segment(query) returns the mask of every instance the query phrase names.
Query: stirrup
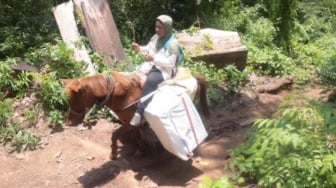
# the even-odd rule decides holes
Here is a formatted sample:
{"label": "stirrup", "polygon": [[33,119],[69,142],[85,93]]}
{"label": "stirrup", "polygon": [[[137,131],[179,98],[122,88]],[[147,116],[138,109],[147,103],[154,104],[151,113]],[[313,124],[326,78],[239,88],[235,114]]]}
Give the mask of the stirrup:
{"label": "stirrup", "polygon": [[141,123],[142,117],[139,113],[135,113],[131,120],[130,119],[130,123],[129,124],[133,126],[139,126]]}

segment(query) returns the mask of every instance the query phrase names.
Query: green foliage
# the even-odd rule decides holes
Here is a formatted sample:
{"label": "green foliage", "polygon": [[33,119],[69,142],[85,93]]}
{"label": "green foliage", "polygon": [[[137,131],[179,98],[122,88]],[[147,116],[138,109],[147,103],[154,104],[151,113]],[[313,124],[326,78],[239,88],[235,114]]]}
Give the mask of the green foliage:
{"label": "green foliage", "polygon": [[107,63],[104,63],[103,58],[103,56],[96,52],[92,52],[88,54],[90,55],[89,56],[94,65],[96,65],[95,68],[97,73],[103,73],[110,72],[110,68]]}
{"label": "green foliage", "polygon": [[116,116],[115,118],[110,112],[112,112],[108,107],[104,106],[100,106],[94,105],[87,113],[84,120],[87,124],[96,124],[98,119],[103,118],[104,118],[110,121],[116,120]]}
{"label": "green foliage", "polygon": [[233,159],[230,163],[230,167],[237,176],[236,179],[240,179],[241,183],[246,183],[257,182],[260,187],[334,187],[336,184],[335,178],[336,166],[336,153],[332,147],[335,136],[336,120],[333,104],[323,104],[313,101],[301,107],[290,107],[286,104],[286,108],[280,109],[280,117],[271,119],[259,119],[254,122],[254,126],[245,144],[235,149]]}
{"label": "green foliage", "polygon": [[252,69],[262,74],[263,75],[275,76],[279,76],[290,75],[294,69],[295,65],[295,64],[292,59],[287,56],[281,52],[281,50],[274,48],[268,48],[266,47],[263,49],[250,48],[249,54],[249,58],[252,62],[253,63],[249,65],[254,68]]}
{"label": "green foliage", "polygon": [[73,57],[74,51],[70,48],[63,42],[58,39],[56,44],[46,43],[39,47],[39,48],[29,52],[25,54],[25,60],[29,62],[32,65],[39,68],[43,74],[51,72],[54,72],[56,79],[65,78],[71,78],[80,77],[86,75],[84,67],[85,67],[85,63],[76,61]]}
{"label": "green foliage", "polygon": [[135,70],[137,66],[144,62],[144,57],[141,55],[137,53],[136,53],[129,47],[130,48],[126,48],[125,51],[127,55],[129,62],[124,62],[118,63],[115,67],[114,66],[115,70],[123,72],[131,72]]}
{"label": "green foliage", "polygon": [[42,99],[43,106],[47,109],[51,110],[58,109],[60,110],[69,103],[67,103],[67,98],[64,92],[64,86],[59,82],[59,78],[57,78],[54,72],[51,72],[47,74],[33,74],[34,77],[39,84],[40,89],[36,91],[37,93],[36,95]]}
{"label": "green foliage", "polygon": [[61,130],[63,129],[63,125],[65,122],[65,114],[58,110],[51,110],[49,113],[49,120],[51,124],[50,127],[52,127],[56,130]]}
{"label": "green foliage", "polygon": [[211,14],[202,14],[205,24],[206,22],[207,26],[214,27],[220,29],[226,30],[237,31],[235,30],[243,31],[248,20],[248,16],[244,16],[248,14],[249,14],[243,3],[239,0],[233,0],[227,1],[223,0],[217,2],[217,8],[214,8]]}
{"label": "green foliage", "polygon": [[36,149],[39,144],[40,139],[35,135],[31,133],[27,133],[23,131],[22,127],[16,122],[15,121],[10,123],[7,127],[0,127],[0,143],[4,144],[11,148],[13,151],[17,151],[19,152],[25,150],[32,150]]}
{"label": "green foliage", "polygon": [[62,85],[54,72],[49,72],[51,73],[43,74],[33,74],[34,77],[39,84],[39,88],[36,92],[36,96],[41,99],[42,105],[43,105],[43,109],[50,115],[48,115],[51,120],[50,122],[55,125],[58,126],[63,123],[62,119],[66,118],[65,117],[66,110],[68,105],[68,99],[64,91],[64,86]]}
{"label": "green foliage", "polygon": [[0,90],[3,92],[7,92],[13,96],[15,96],[19,98],[23,96],[28,90],[30,86],[31,80],[32,79],[28,76],[30,75],[25,72],[22,72],[18,74],[15,74],[14,70],[10,66],[15,65],[16,61],[15,59],[8,59],[5,61],[0,61],[0,81],[1,79],[0,86]]}
{"label": "green foliage", "polygon": [[[38,109],[30,110],[28,109],[23,112],[24,116],[27,121],[29,125],[30,126],[35,125],[38,121],[39,113],[40,112],[36,110]],[[34,111],[35,110],[37,111]]]}
{"label": "green foliage", "polygon": [[334,51],[336,50],[336,39],[335,35],[326,35],[318,39],[307,44],[296,44],[294,47],[295,51],[296,51],[295,55],[297,59],[298,59],[297,64],[301,66],[313,65],[319,67],[319,66],[324,64],[330,60],[334,55]]}
{"label": "green foliage", "polygon": [[246,26],[246,35],[243,36],[246,42],[249,47],[251,46],[255,47],[259,49],[262,49],[266,47],[275,47],[274,41],[276,36],[277,30],[273,25],[273,24],[270,19],[264,18],[260,18],[254,21],[251,20]]}
{"label": "green foliage", "polygon": [[277,45],[283,49],[288,53],[291,47],[290,43],[293,25],[295,24],[295,18],[297,17],[298,5],[299,1],[297,0],[263,0],[261,1],[265,8],[265,15],[271,19],[274,26],[278,31],[276,34],[275,43],[276,41]]}
{"label": "green foliage", "polygon": [[209,96],[210,101],[215,101],[222,104],[223,102],[223,95],[218,93],[218,89],[216,86],[223,83],[222,82],[226,79],[226,76],[224,71],[225,70],[216,68],[213,64],[207,65],[205,62],[201,61],[193,61],[189,56],[185,56],[185,60],[184,61],[183,66],[190,68],[191,72],[204,75],[206,77],[208,85],[208,90]]}
{"label": "green foliage", "polygon": [[[49,116],[50,123],[58,128],[62,126],[68,106],[68,99],[64,91],[64,87],[60,80],[61,79],[68,78],[81,77],[86,75],[83,67],[83,62],[79,62],[74,60],[73,55],[73,51],[67,47],[65,43],[58,41],[57,45],[54,45],[47,43],[40,47],[38,50],[32,51],[26,54],[25,57],[32,65],[39,67],[40,71],[39,73],[31,73],[32,77],[33,76],[38,87],[35,89],[36,95],[41,101],[44,110],[48,112],[45,113]],[[97,56],[95,58],[99,59]]]}
{"label": "green foliage", "polygon": [[303,32],[295,32],[295,38],[302,39],[297,36],[297,34],[303,33],[307,36],[303,42],[307,42],[309,40],[314,41],[322,37],[326,34],[331,33],[335,33],[336,29],[335,25],[336,21],[335,17],[336,13],[336,2],[331,0],[323,0],[319,1],[303,0],[298,5],[298,22],[301,24]]}
{"label": "green foliage", "polygon": [[13,109],[11,107],[13,103],[13,99],[7,98],[5,99],[0,101],[0,126],[4,126],[5,125],[7,120],[11,117],[13,113]]}
{"label": "green foliage", "polygon": [[115,20],[120,32],[122,40],[124,44],[130,43],[130,39],[132,41],[147,42],[154,33],[154,22],[156,17],[162,14],[166,14],[171,15],[174,20],[174,28],[178,30],[184,29],[192,25],[196,22],[198,22],[199,17],[204,15],[207,11],[212,13],[218,10],[222,2],[212,1],[201,1],[199,5],[197,5],[196,1],[177,1],[163,0],[159,2],[147,0],[126,0],[122,1],[110,1],[111,9]]}
{"label": "green foliage", "polygon": [[11,118],[13,114],[13,110],[11,106],[12,106],[13,100],[9,98],[7,98],[0,102],[0,143],[4,144],[10,147],[14,150],[18,151],[25,150],[29,150],[36,149],[39,143],[39,138],[33,134],[24,132],[22,128],[17,121],[12,120]]}
{"label": "green foliage", "polygon": [[207,79],[207,81],[210,86],[213,85],[217,85],[221,83],[223,83],[221,82],[227,78],[223,69],[218,69],[215,65],[211,64],[207,64],[203,61],[192,61],[190,57],[186,56],[183,66],[189,67],[192,73],[196,73],[204,75]]}
{"label": "green foliage", "polygon": [[292,72],[296,74],[292,75],[294,81],[293,86],[294,89],[303,89],[308,86],[310,85],[311,86],[314,84],[316,84],[315,80],[316,76],[316,72],[315,67],[316,66],[306,65],[300,68],[301,67],[298,67],[294,68]]}
{"label": "green foliage", "polygon": [[325,83],[333,85],[333,86],[336,85],[336,56],[335,56],[331,58],[326,63],[321,66],[321,68],[318,73],[319,73],[319,75],[323,81]]}
{"label": "green foliage", "polygon": [[214,49],[214,44],[212,40],[211,39],[210,35],[205,34],[204,36],[203,34],[204,41],[204,45],[206,50],[210,50]]}
{"label": "green foliage", "polygon": [[206,176],[206,177],[203,178],[202,182],[199,186],[199,188],[233,188],[236,186],[230,182],[228,177],[224,176],[220,178],[216,179],[211,179],[211,178]]}
{"label": "green foliage", "polygon": [[[219,11],[204,17],[207,23],[212,27],[227,30],[238,31],[241,35],[247,45],[249,50],[248,57],[248,66],[264,75],[280,76],[285,75],[292,74],[296,76],[293,71],[299,71],[302,73],[298,78],[299,84],[307,83],[310,78],[309,73],[315,68],[308,65],[319,65],[328,60],[335,50],[335,42],[333,39],[335,35],[335,8],[336,4],[335,1],[325,0],[316,2],[307,0],[303,1],[274,0],[268,1],[261,0],[259,1],[244,1],[236,0],[234,1],[223,1]],[[310,68],[307,72],[303,70]]]}
{"label": "green foliage", "polygon": [[0,6],[0,59],[4,59],[7,57],[20,57],[30,48],[34,48],[47,41],[51,41],[55,36],[59,36],[58,30],[52,12],[51,14],[51,9],[53,5],[53,1],[37,0],[33,1],[29,0],[2,0]]}
{"label": "green foliage", "polygon": [[246,69],[242,71],[238,70],[235,65],[229,65],[224,68],[225,75],[226,73],[225,84],[230,92],[235,92],[239,93],[240,89],[246,85],[248,81],[248,76],[249,74],[247,70]]}
{"label": "green foliage", "polygon": [[225,102],[225,96],[221,93],[224,91],[218,91],[221,89],[217,86],[225,86],[229,93],[237,92],[238,93],[241,89],[248,82],[248,78],[249,72],[246,70],[241,71],[237,69],[234,65],[229,65],[223,68],[218,68],[212,64],[207,64],[203,61],[194,61],[188,56],[186,56],[183,66],[190,68],[191,72],[204,75],[207,79],[208,87],[209,98],[211,101],[215,101],[215,103],[223,105]]}

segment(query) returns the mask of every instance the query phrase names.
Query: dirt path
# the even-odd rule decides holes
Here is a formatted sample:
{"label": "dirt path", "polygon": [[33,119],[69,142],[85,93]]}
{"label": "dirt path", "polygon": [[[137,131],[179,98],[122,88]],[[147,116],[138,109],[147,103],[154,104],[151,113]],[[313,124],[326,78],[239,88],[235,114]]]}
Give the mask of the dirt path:
{"label": "dirt path", "polygon": [[245,129],[231,130],[211,137],[198,148],[195,152],[195,159],[192,161],[183,161],[162,149],[158,148],[141,158],[137,158],[132,155],[133,148],[131,143],[125,143],[125,147],[121,147],[121,157],[115,161],[110,161],[108,157],[110,150],[110,138],[114,125],[106,120],[102,119],[91,130],[81,127],[71,128],[67,129],[60,133],[49,134],[47,129],[43,139],[43,149],[27,152],[9,154],[4,147],[0,148],[0,156],[1,160],[0,167],[3,172],[0,176],[0,187],[108,187],[118,187],[123,188],[132,187],[197,187],[202,176],[206,174],[213,177],[220,177],[224,172],[224,166],[229,156],[229,149],[234,148],[240,141]]}
{"label": "dirt path", "polygon": [[114,124],[104,119],[98,120],[97,124],[90,129],[82,126],[68,128],[61,132],[54,133],[41,121],[32,131],[42,136],[42,149],[17,153],[9,153],[5,147],[0,147],[0,167],[2,171],[0,175],[0,187],[18,187],[22,188],[49,187],[96,187],[131,188],[180,187],[197,188],[203,177],[208,176],[216,178],[224,174],[229,175],[229,171],[224,168],[230,158],[230,151],[244,141],[244,136],[249,128],[252,120],[258,117],[267,117],[275,111],[279,103],[288,92],[284,91],[277,94],[260,93],[255,99],[241,98],[235,108],[227,109],[212,107],[212,119],[204,122],[207,128],[210,137],[195,150],[195,159],[188,161],[183,161],[162,149],[158,148],[152,149],[141,158],[137,158],[132,155],[134,148],[131,141],[125,141],[120,149],[121,155],[118,160],[109,161],[110,145],[110,139],[113,129],[119,124]]}

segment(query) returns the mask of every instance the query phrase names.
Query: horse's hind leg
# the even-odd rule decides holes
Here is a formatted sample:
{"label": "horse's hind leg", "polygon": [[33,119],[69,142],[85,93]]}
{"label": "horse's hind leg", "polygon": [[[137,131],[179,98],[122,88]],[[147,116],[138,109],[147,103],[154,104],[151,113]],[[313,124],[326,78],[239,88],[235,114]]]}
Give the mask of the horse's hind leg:
{"label": "horse's hind leg", "polygon": [[[128,125],[123,125],[114,131],[111,138],[112,143],[111,146],[111,150],[110,159],[113,160],[117,159],[118,155],[118,150],[117,141],[126,133],[132,130],[136,130],[137,136],[138,138],[136,139],[139,139],[140,133],[139,127],[136,127]],[[138,153],[137,151],[136,153]]]}
{"label": "horse's hind leg", "polygon": [[136,131],[137,142],[137,146],[136,151],[134,155],[137,157],[141,157],[143,154],[143,149],[144,151],[143,145],[144,147],[144,141],[143,141],[141,132],[140,128],[138,128],[134,131]]}

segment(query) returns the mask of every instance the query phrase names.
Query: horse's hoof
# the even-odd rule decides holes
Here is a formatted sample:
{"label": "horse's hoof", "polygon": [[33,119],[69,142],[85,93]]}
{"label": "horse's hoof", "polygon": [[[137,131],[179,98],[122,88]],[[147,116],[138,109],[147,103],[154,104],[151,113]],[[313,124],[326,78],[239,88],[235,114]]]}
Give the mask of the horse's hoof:
{"label": "horse's hoof", "polygon": [[111,161],[112,160],[116,160],[117,158],[117,154],[115,154],[111,153],[110,156]]}

